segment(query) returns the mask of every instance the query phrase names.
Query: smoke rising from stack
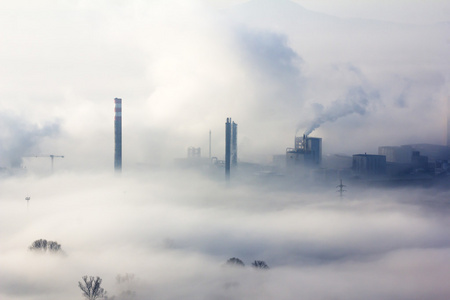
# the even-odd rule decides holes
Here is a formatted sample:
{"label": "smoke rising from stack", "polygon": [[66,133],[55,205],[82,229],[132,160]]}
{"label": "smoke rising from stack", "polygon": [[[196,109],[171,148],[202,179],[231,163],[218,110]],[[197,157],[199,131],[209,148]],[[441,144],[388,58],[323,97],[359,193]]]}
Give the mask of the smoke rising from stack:
{"label": "smoke rising from stack", "polygon": [[[378,94],[374,93],[368,93],[361,87],[356,87],[348,90],[346,97],[342,99],[339,99],[331,103],[331,105],[325,109],[323,109],[323,106],[320,106],[320,111],[317,116],[306,130],[305,129],[304,135],[308,135],[318,128],[323,124],[327,122],[333,122],[341,118],[354,113],[361,115],[364,115],[366,112],[371,98],[378,98]],[[297,128],[297,132],[301,129]]]}
{"label": "smoke rising from stack", "polygon": [[[411,189],[378,192],[367,188],[358,193],[352,186],[342,202],[331,185],[322,193],[276,191],[262,184],[252,188],[239,184],[237,176],[232,187],[225,189],[223,184],[181,171],[171,173],[160,167],[137,175],[128,167],[140,162],[158,163],[165,156],[171,160],[192,143],[206,145],[205,130],[210,128],[217,133],[212,145],[219,155],[223,148],[223,113],[245,122],[240,130],[239,159],[253,158],[255,151],[264,155],[282,150],[287,132],[295,128],[304,104],[297,99],[329,99],[308,121],[323,115],[323,123],[334,106],[344,105],[348,86],[361,86],[358,80],[319,66],[348,60],[361,66],[371,83],[379,87],[386,106],[375,114],[363,104],[364,118],[359,113],[335,123],[336,150],[351,153],[357,144],[404,143],[403,136],[410,134],[420,137],[442,134],[442,101],[435,115],[436,101],[427,101],[438,88],[434,74],[444,74],[448,81],[448,30],[438,26],[403,26],[404,31],[393,24],[327,18],[313,13],[282,18],[288,25],[262,21],[256,33],[245,31],[249,38],[236,37],[241,29],[227,27],[224,20],[187,4],[191,1],[141,1],[60,1],[57,6],[45,0],[33,5],[32,1],[3,1],[4,6],[15,6],[2,12],[1,86],[2,98],[0,108],[22,112],[25,123],[43,129],[37,120],[63,119],[64,128],[55,151],[73,157],[72,168],[80,171],[36,180],[32,178],[0,180],[0,231],[2,238],[0,261],[0,299],[80,299],[76,283],[84,274],[101,276],[111,298],[162,299],[330,299],[449,299],[450,287],[447,282],[450,275],[449,192]],[[133,99],[126,105],[127,127],[127,176],[112,177],[111,91]],[[30,243],[39,238],[56,239],[68,253],[66,258],[34,256],[25,249]],[[235,271],[222,268],[224,261],[234,255],[249,265],[253,259],[264,259],[272,269],[264,274],[247,268]],[[122,295],[114,289],[116,274],[136,273],[136,294]],[[404,94],[406,106],[400,111],[392,102],[402,85],[404,77],[422,85]],[[296,76],[292,54],[287,46],[305,58],[304,83]],[[355,131],[345,121],[354,117],[363,121]],[[258,6],[242,16],[245,20],[259,15]],[[32,198],[27,212],[24,186],[29,187]],[[286,39],[272,39],[273,32],[286,35]],[[342,142],[349,133],[355,142]],[[11,129],[4,125],[0,137]],[[261,1],[277,5],[285,1]],[[242,27],[257,28],[244,22]],[[299,96],[302,91],[310,91],[303,97]],[[33,146],[41,147],[40,138]],[[2,137],[0,147],[7,146]],[[389,132],[397,124],[403,125]]]}

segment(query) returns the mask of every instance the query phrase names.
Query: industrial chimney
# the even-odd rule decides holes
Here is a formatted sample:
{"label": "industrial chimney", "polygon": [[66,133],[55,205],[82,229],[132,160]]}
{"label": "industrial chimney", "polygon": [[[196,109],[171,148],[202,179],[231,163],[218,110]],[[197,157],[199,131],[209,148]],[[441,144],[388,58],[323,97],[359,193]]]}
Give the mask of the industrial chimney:
{"label": "industrial chimney", "polygon": [[226,180],[230,180],[230,172],[231,166],[236,167],[237,165],[237,124],[230,119],[232,118],[227,118],[226,127],[225,126],[226,132],[225,131],[226,136],[225,145],[225,170]]}
{"label": "industrial chimney", "polygon": [[231,133],[232,129],[231,124],[231,118],[227,118],[225,129],[225,175],[227,182],[230,178],[231,158]]}
{"label": "industrial chimney", "polygon": [[447,100],[447,147],[450,147],[450,96]]}
{"label": "industrial chimney", "polygon": [[232,125],[232,129],[231,148],[231,165],[234,167],[238,166],[237,165],[237,125],[233,120]]}
{"label": "industrial chimney", "polygon": [[116,98],[114,99],[115,107],[114,125],[115,139],[115,146],[114,165],[115,171],[119,173],[122,171],[122,99],[120,98]]}

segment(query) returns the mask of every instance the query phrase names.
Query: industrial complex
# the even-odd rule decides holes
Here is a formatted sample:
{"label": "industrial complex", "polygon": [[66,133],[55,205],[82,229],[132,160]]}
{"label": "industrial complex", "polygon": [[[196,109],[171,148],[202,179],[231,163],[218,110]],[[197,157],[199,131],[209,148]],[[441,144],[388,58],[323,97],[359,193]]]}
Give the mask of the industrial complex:
{"label": "industrial complex", "polygon": [[[378,153],[356,153],[352,155],[324,154],[322,144],[327,142],[320,137],[313,137],[306,133],[300,136],[293,136],[293,146],[279,147],[285,149],[284,153],[273,155],[272,162],[264,165],[246,162],[238,159],[238,124],[230,118],[226,118],[224,135],[225,143],[223,154],[224,159],[219,159],[220,156],[213,156],[211,150],[211,129],[209,133],[209,149],[207,157],[202,157],[201,147],[187,147],[187,157],[175,159],[175,165],[179,167],[205,170],[212,174],[216,174],[216,178],[224,178],[227,183],[237,178],[277,178],[289,178],[290,182],[314,184],[337,182],[341,180],[363,183],[391,184],[396,183],[431,183],[443,179],[448,181],[450,173],[450,116],[447,125],[447,145],[424,144],[392,145],[378,146]],[[122,98],[114,98],[114,169],[117,174],[122,173]],[[54,157],[61,158],[65,156],[36,154],[23,157],[51,157],[52,171]]]}
{"label": "industrial complex", "polygon": [[[432,184],[435,180],[449,179],[450,169],[449,165],[450,157],[450,134],[446,145],[417,144],[394,146],[380,146],[377,153],[370,154],[366,153],[358,153],[351,156],[341,155],[322,155],[322,138],[305,135],[294,137],[294,146],[286,148],[285,154],[273,155],[273,162],[269,165],[261,165],[238,161],[237,144],[237,124],[228,117],[225,124],[225,160],[223,161],[211,156],[211,143],[209,147],[209,158],[202,159],[200,148],[189,148],[187,159],[177,159],[177,165],[182,166],[196,167],[208,165],[215,170],[224,169],[225,177],[228,182],[235,174],[247,176],[272,176],[272,178],[289,178],[296,182],[321,183],[338,182],[343,179],[354,182],[368,184],[402,184],[415,183]],[[450,121],[448,131],[450,133]]]}

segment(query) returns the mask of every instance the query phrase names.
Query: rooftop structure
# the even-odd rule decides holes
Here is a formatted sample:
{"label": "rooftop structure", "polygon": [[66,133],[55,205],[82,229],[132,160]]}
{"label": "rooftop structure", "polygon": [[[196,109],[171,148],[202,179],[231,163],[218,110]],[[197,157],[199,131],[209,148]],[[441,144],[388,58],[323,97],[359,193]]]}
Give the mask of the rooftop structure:
{"label": "rooftop structure", "polygon": [[322,159],[322,138],[310,137],[304,135],[301,137],[295,137],[295,141],[294,148],[286,148],[286,163],[288,167],[298,165],[304,166],[315,167],[320,166]]}
{"label": "rooftop structure", "polygon": [[407,146],[412,148],[414,152],[415,151],[419,151],[421,155],[427,156],[430,162],[440,161],[445,160],[449,160],[450,158],[450,147],[444,146],[445,145],[423,144],[413,144],[409,145],[401,146],[403,147]]}
{"label": "rooftop structure", "polygon": [[201,149],[199,146],[198,148],[194,147],[189,147],[188,150],[188,155],[187,153],[188,158],[200,158],[201,156]]}

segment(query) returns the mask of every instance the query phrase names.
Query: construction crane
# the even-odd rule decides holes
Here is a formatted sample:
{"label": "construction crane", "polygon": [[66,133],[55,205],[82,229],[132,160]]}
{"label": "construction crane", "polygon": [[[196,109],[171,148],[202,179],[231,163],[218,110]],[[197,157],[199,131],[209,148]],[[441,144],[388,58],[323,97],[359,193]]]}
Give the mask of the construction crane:
{"label": "construction crane", "polygon": [[51,171],[53,174],[54,158],[64,158],[64,156],[60,155],[31,155],[27,156],[23,156],[26,157],[50,157],[51,159]]}

